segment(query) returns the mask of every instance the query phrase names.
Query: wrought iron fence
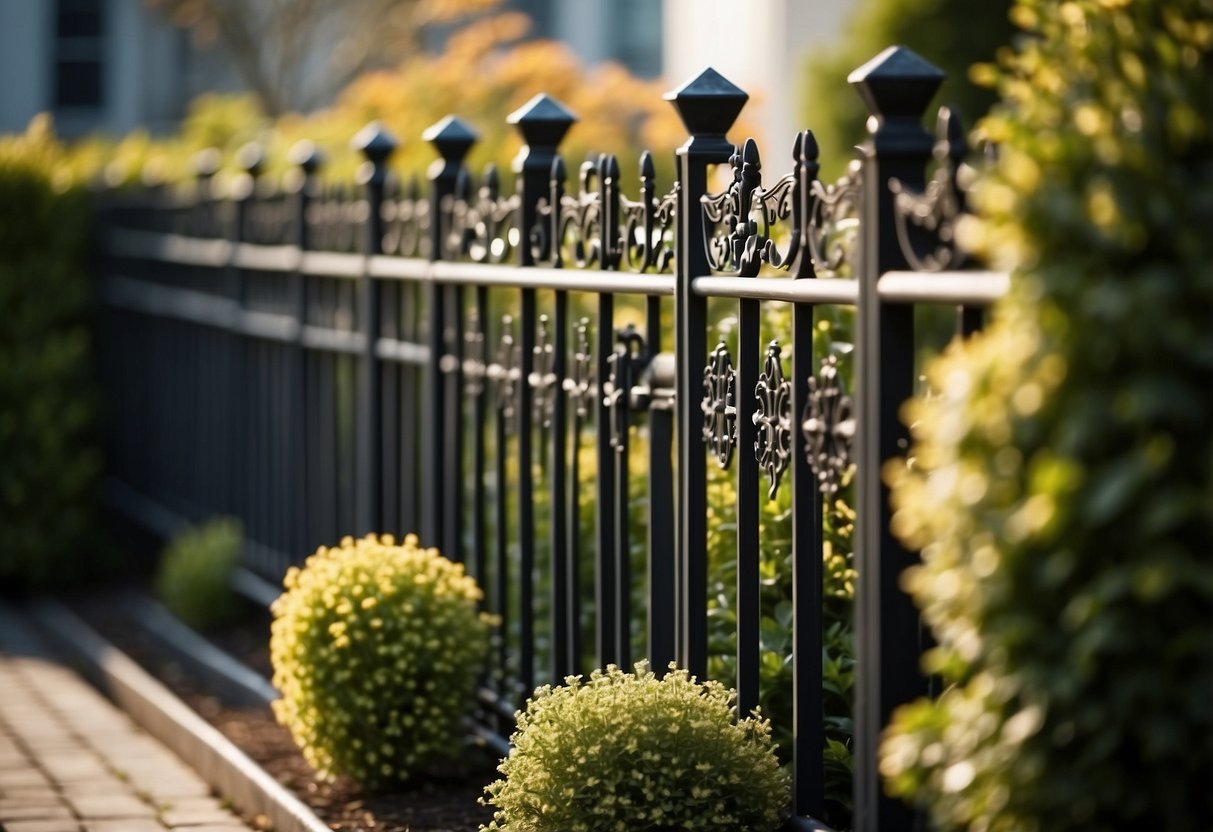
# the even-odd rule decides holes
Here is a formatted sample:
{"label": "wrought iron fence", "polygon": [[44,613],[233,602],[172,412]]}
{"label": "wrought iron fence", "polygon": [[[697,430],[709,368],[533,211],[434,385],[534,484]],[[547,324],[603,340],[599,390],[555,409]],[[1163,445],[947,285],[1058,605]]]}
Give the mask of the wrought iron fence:
{"label": "wrought iron fence", "polygon": [[[906,433],[897,409],[915,388],[915,309],[956,307],[960,336],[980,325],[981,309],[1006,291],[1007,275],[955,271],[954,226],[964,204],[958,177],[965,151],[957,120],[943,108],[935,137],[920,124],[943,74],[907,49],[892,47],[850,76],[872,114],[871,133],[840,180],[823,183],[812,132],[795,135],[788,173],[770,177],[753,140],[736,147],[725,136],[748,96],[711,69],[669,94],[690,135],[677,152],[677,182],[657,183],[650,154],[640,156],[636,197],[625,193],[619,160],[606,156],[581,163],[571,188],[557,145],[576,118],[542,94],[510,116],[526,143],[514,164],[516,188],[504,193],[495,169],[475,178],[462,162],[477,136],[465,122],[449,116],[422,134],[440,156],[425,186],[399,184],[387,171],[395,139],[373,124],[354,138],[366,159],[356,185],[321,182],[321,154],[308,144],[294,148],[292,181],[272,188],[259,175],[263,159],[253,149],[241,156],[245,174],[225,196],[217,192],[213,157],[203,158],[192,194],[158,191],[108,193],[101,234],[100,282],[107,312],[104,345],[112,407],[109,494],[130,515],[157,528],[222,512],[242,518],[250,541],[249,572],[276,584],[288,564],[347,533],[412,532],[470,568],[502,622],[479,716],[481,737],[501,747],[515,708],[535,684],[643,654],[659,669],[674,661],[703,676],[709,666],[708,465],[736,469],[736,688],[743,713],[759,702],[762,502],[791,489],[793,769],[792,828],[824,828],[822,666],[823,503],[852,479],[856,506],[854,826],[862,830],[910,828],[909,811],[882,796],[874,754],[892,708],[929,690],[917,666],[922,647],[917,614],[896,580],[914,558],[892,538],[881,466],[903,452]],[[826,308],[854,309],[853,381],[848,392],[837,354],[813,353],[814,312]],[[763,310],[791,308],[786,341],[764,341]],[[732,304],[736,332],[718,344],[707,336],[719,304]]]}

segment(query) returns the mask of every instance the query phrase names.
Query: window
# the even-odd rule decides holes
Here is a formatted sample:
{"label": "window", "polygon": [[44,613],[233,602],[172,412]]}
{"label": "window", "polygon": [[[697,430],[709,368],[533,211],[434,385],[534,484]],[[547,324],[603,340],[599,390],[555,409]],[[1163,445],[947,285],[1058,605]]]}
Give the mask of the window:
{"label": "window", "polygon": [[54,103],[55,109],[96,109],[104,105],[104,61],[105,0],[56,0],[53,55]]}

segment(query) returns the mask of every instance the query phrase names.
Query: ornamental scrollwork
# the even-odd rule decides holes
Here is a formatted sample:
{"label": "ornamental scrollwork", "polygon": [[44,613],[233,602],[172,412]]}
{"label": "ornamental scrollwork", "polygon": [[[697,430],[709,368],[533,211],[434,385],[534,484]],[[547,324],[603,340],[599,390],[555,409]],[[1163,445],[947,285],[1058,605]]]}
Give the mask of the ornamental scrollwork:
{"label": "ornamental scrollwork", "polygon": [[[715,270],[745,276],[757,276],[764,263],[785,270],[796,257],[800,244],[798,209],[800,180],[798,171],[784,175],[769,187],[763,187],[761,180],[761,161],[757,145],[753,139],[749,139],[729,158],[734,180],[724,192],[706,194],[700,199],[705,218],[705,246],[710,266]],[[792,156],[799,167],[805,134],[798,134]],[[787,234],[779,235],[775,229],[781,221],[790,225]],[[775,240],[781,236],[787,239],[782,250]]]}
{"label": "ornamental scrollwork", "polygon": [[473,197],[470,177],[462,176],[457,181],[455,195],[448,200],[444,200],[443,212],[448,230],[444,235],[447,259],[468,258],[476,262],[489,263],[502,263],[507,261],[520,242],[518,219],[521,202],[517,195],[501,196],[499,178],[495,164],[486,167],[483,183]]}
{"label": "ornamental scrollwork", "polygon": [[418,182],[414,176],[402,193],[391,193],[385,197],[381,206],[381,214],[384,230],[382,243],[384,253],[409,257],[429,257],[429,232],[430,217],[429,202],[421,196]]}
{"label": "ornamental scrollwork", "polygon": [[629,324],[624,329],[616,331],[616,347],[608,359],[608,376],[603,386],[603,406],[607,408],[609,423],[608,428],[610,445],[618,454],[626,450],[626,442],[629,425],[629,396],[638,370],[643,360],[645,345],[644,339],[633,325]]}
{"label": "ornamental scrollwork", "polygon": [[284,192],[277,190],[269,192],[254,183],[253,192],[246,202],[244,214],[243,241],[265,245],[275,245],[287,243],[293,224],[293,205]]}
{"label": "ornamental scrollwork", "polygon": [[473,310],[468,319],[464,337],[464,357],[462,369],[465,382],[464,390],[467,395],[473,397],[479,396],[484,391],[484,379],[487,373],[485,339],[478,315]]}
{"label": "ornamental scrollwork", "polygon": [[773,340],[767,347],[763,371],[760,375],[754,392],[758,407],[752,416],[753,423],[758,429],[754,443],[755,459],[769,478],[768,499],[774,499],[778,490],[781,478],[791,459],[792,413],[791,403],[792,385],[783,375],[780,345]]}
{"label": "ornamental scrollwork", "polygon": [[511,316],[505,314],[502,318],[502,334],[499,342],[497,361],[486,369],[486,375],[495,382],[496,396],[496,406],[504,421],[508,432],[516,431],[518,387],[521,378],[520,361],[520,348],[513,335],[513,321]]}
{"label": "ornamental scrollwork", "polygon": [[658,198],[656,194],[656,175],[651,153],[645,150],[640,157],[640,199],[633,201],[625,196],[621,197],[620,208],[623,227],[622,263],[630,272],[641,273],[651,269],[659,273],[671,270],[673,266],[677,197],[677,182],[672,190]]}
{"label": "ornamental scrollwork", "polygon": [[888,184],[894,195],[894,220],[901,251],[912,269],[920,271],[940,271],[961,266],[965,255],[956,245],[956,224],[965,211],[964,179],[972,172],[963,162],[967,149],[959,118],[946,106],[939,109],[933,153],[935,165],[934,173],[922,191],[916,191],[895,178]]}
{"label": "ornamental scrollwork", "polygon": [[558,267],[625,269],[638,273],[648,271],[669,272],[673,263],[677,189],[656,197],[656,179],[651,155],[647,151],[641,155],[640,168],[641,192],[636,201],[621,193],[618,157],[604,154],[582,163],[578,171],[576,192],[565,193],[565,163],[558,155],[553,162],[548,194],[536,203],[536,221],[529,234],[529,242],[534,260]]}
{"label": "ornamental scrollwork", "polygon": [[367,209],[367,201],[356,196],[351,186],[341,184],[327,186],[308,204],[307,215],[310,242],[314,249],[325,251],[350,252],[356,251],[360,240],[359,236]]}
{"label": "ornamental scrollwork", "polygon": [[704,395],[700,405],[705,418],[702,430],[703,440],[722,469],[729,467],[736,442],[736,397],[735,386],[736,372],[725,344],[721,342],[712,352],[704,369]]}
{"label": "ornamental scrollwork", "polygon": [[839,272],[847,268],[853,268],[857,260],[860,220],[861,166],[858,160],[853,160],[845,174],[833,183],[828,184],[816,179],[812,182],[806,232],[808,249],[819,275]]}
{"label": "ornamental scrollwork", "polygon": [[534,391],[533,404],[534,419],[545,431],[551,427],[558,379],[555,373],[555,349],[548,336],[549,320],[548,315],[539,315],[534,348],[532,371],[528,376],[528,383]]}
{"label": "ornamental scrollwork", "polygon": [[584,420],[588,417],[590,402],[593,396],[593,368],[588,318],[581,318],[574,329],[574,348],[569,375],[562,383],[563,390],[568,394],[577,419]]}
{"label": "ornamental scrollwork", "polygon": [[819,375],[808,377],[808,395],[801,428],[806,444],[806,457],[822,495],[831,496],[837,492],[851,463],[851,450],[856,428],[853,405],[843,388],[836,356],[831,355],[822,360]]}

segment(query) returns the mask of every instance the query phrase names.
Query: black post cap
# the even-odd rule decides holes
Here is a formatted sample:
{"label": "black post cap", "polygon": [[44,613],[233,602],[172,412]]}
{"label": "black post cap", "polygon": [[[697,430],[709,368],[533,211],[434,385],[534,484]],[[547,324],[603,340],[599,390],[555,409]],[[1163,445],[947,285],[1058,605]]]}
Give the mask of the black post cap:
{"label": "black post cap", "polygon": [[891,118],[920,119],[946,76],[945,72],[904,46],[894,46],[886,49],[850,74],[847,81],[857,89],[870,114],[880,119]]}
{"label": "black post cap", "polygon": [[540,93],[512,113],[507,118],[507,122],[516,127],[529,147],[556,148],[572,126],[577,121],[577,117],[558,101],[545,93]]}
{"label": "black post cap", "polygon": [[479,140],[479,135],[465,122],[454,115],[449,114],[422,132],[422,139],[433,146],[445,162],[459,162],[463,160],[472,147]]}
{"label": "black post cap", "polygon": [[709,135],[722,136],[731,128],[748,99],[748,94],[735,85],[710,66],[697,76],[675,89],[664,94],[663,98],[673,104],[689,133],[693,136]]}
{"label": "black post cap", "polygon": [[290,163],[298,167],[307,175],[312,175],[325,163],[326,159],[325,153],[310,140],[301,140],[293,145],[288,152],[287,159]]}

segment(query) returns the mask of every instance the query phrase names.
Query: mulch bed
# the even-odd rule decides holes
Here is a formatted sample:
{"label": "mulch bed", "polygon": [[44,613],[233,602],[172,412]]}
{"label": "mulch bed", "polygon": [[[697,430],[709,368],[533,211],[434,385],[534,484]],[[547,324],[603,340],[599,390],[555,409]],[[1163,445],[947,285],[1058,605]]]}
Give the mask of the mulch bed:
{"label": "mulch bed", "polygon": [[[492,810],[477,804],[485,785],[496,778],[495,761],[490,752],[471,747],[450,771],[436,771],[410,785],[406,791],[388,794],[368,794],[349,780],[320,781],[298,750],[286,728],[276,723],[269,709],[228,707],[211,693],[179,663],[163,655],[139,628],[121,615],[121,606],[110,596],[99,595],[75,600],[73,608],[104,636],[169,687],[179,697],[305,803],[334,830],[367,830],[371,832],[468,832],[491,820]],[[207,635],[214,643],[267,678],[270,674],[268,647],[269,617],[265,610],[250,610],[249,619],[238,626]]]}

